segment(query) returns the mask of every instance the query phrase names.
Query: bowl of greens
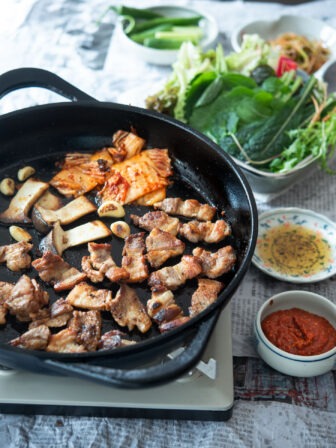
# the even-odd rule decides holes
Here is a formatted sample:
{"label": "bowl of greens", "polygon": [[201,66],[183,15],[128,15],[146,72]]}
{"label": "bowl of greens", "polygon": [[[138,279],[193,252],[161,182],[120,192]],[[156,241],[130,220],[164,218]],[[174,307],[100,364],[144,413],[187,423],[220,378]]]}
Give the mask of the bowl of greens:
{"label": "bowl of greens", "polygon": [[254,192],[266,195],[280,194],[303,177],[319,164],[329,173],[328,163],[336,143],[336,95],[327,95],[325,84],[314,77],[295,70],[279,72],[279,57],[268,44],[257,36],[253,36],[241,50],[225,56],[221,46],[207,52],[203,52],[191,44],[184,44],[179,53],[173,72],[161,90],[155,94],[147,97],[146,106],[173,116],[201,132],[217,143],[225,151],[231,155],[244,172]]}
{"label": "bowl of greens", "polygon": [[149,63],[160,65],[171,65],[176,59],[178,51],[184,42],[190,42],[204,49],[210,48],[216,41],[218,34],[218,27],[214,18],[196,9],[182,6],[165,5],[140,9],[123,6],[110,7],[119,17],[119,29],[121,36],[122,44],[134,55]]}

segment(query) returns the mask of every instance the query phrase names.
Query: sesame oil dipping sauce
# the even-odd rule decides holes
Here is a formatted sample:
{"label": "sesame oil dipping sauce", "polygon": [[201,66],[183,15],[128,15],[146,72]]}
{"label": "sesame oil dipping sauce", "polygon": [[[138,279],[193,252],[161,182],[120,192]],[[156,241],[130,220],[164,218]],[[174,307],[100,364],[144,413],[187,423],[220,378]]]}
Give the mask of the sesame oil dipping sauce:
{"label": "sesame oil dipping sauce", "polygon": [[274,209],[261,213],[258,217],[258,236],[255,251],[251,262],[265,273],[280,280],[295,283],[313,283],[336,275],[336,224],[327,217],[311,210],[292,207]]}
{"label": "sesame oil dipping sauce", "polygon": [[258,248],[259,255],[264,261],[265,265],[282,274],[296,276],[313,275],[324,270],[329,263],[332,256],[332,250],[328,242],[319,231],[299,225],[288,223],[287,223],[268,229],[263,238],[259,243]]}

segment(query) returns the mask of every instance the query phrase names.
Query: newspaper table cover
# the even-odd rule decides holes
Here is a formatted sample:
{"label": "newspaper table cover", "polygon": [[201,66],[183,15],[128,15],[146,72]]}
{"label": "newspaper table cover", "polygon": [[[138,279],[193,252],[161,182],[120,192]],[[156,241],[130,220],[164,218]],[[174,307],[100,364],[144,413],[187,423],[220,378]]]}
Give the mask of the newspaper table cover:
{"label": "newspaper table cover", "polygon": [[[331,278],[319,283],[300,286],[275,280],[252,266],[232,301],[232,313],[235,391],[235,403],[233,417],[226,423],[200,422],[40,416],[21,416],[1,415],[0,438],[3,446],[28,447],[105,447],[182,447],[193,446],[268,447],[313,446],[334,447],[336,443],[336,412],[335,371],[319,377],[303,379],[288,377],[274,371],[256,357],[252,336],[252,322],[259,307],[270,296],[287,289],[304,289],[321,294],[336,302],[336,278]],[[100,24],[96,23],[108,6],[124,2],[103,0],[56,0],[49,2],[42,0],[13,0],[3,5],[0,17],[0,72],[23,66],[41,67],[53,71],[97,99],[142,105],[146,95],[155,92],[168,76],[170,69],[147,64],[124,53],[115,26],[115,17],[108,13]],[[230,51],[230,35],[235,28],[252,19],[273,19],[282,14],[297,14],[321,19],[336,27],[336,13],[334,0],[313,2],[294,6],[286,6],[273,3],[237,2],[200,1],[182,1],[169,3],[195,6],[216,17],[220,31],[220,40],[226,51]],[[259,212],[278,207],[298,207],[310,209],[323,214],[336,222],[336,178],[316,170],[311,178],[306,180],[275,199],[257,198]],[[31,105],[64,100],[53,93],[34,89],[29,89],[6,96],[0,103],[0,114]],[[126,5],[139,6],[139,1],[129,0]],[[143,8],[154,3],[149,1],[140,1]]]}

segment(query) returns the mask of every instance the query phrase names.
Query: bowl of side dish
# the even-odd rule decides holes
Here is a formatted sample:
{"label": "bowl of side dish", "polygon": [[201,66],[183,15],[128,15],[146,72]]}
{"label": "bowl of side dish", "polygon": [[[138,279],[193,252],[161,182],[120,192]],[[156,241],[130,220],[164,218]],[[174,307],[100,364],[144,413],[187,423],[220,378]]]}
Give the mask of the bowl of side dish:
{"label": "bowl of side dish", "polygon": [[[120,14],[119,27],[122,44],[132,53],[146,62],[158,65],[170,65],[176,61],[177,55],[180,47],[183,42],[190,41],[200,46],[205,50],[209,49],[216,41],[218,36],[218,25],[214,18],[203,11],[193,8],[181,6],[167,5],[163,5],[142,9],[131,8],[135,12],[134,23],[132,16]],[[141,16],[145,10],[145,17]]]}
{"label": "bowl of side dish", "polygon": [[253,264],[265,273],[277,279],[292,283],[312,283],[324,280],[336,274],[336,224],[327,217],[311,210],[292,207],[269,210],[259,215],[258,224],[258,235],[256,247],[252,260]]}
{"label": "bowl of side dish", "polygon": [[[284,15],[275,20],[257,20],[246,24],[234,32],[231,38],[231,43],[235,51],[239,51],[245,35],[257,34],[263,39],[269,42],[273,47],[278,49],[283,55],[295,60],[300,68],[308,73],[313,73],[318,74],[330,60],[336,59],[336,30],[324,22],[313,18],[293,15]],[[298,53],[294,48],[299,48]]]}
{"label": "bowl of side dish", "polygon": [[306,291],[294,290],[277,294],[267,300],[260,308],[254,321],[254,333],[256,341],[256,349],[259,355],[269,366],[282,373],[298,377],[310,377],[324,374],[329,371],[335,366],[336,356],[336,305],[328,299],[318,294]]}

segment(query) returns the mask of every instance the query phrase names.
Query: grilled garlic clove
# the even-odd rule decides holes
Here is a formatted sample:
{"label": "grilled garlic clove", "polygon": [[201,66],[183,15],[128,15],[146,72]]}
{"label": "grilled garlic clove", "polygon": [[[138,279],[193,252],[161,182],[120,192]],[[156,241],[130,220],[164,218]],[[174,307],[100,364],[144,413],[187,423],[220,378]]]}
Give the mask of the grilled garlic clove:
{"label": "grilled garlic clove", "polygon": [[18,171],[17,176],[17,177],[20,182],[23,182],[33,175],[36,171],[33,167],[29,166],[25,166]]}
{"label": "grilled garlic clove", "polygon": [[13,179],[9,178],[5,178],[1,181],[0,185],[0,189],[1,193],[7,196],[13,196],[15,192],[15,182]]}
{"label": "grilled garlic clove", "polygon": [[102,217],[109,217],[120,218],[125,216],[125,212],[124,208],[121,204],[116,201],[112,200],[110,200],[105,202],[99,207],[97,211],[99,216]]}
{"label": "grilled garlic clove", "polygon": [[113,223],[112,223],[110,227],[111,230],[113,234],[120,238],[124,239],[130,235],[130,228],[128,224],[124,221],[117,221]]}
{"label": "grilled garlic clove", "polygon": [[9,227],[9,232],[13,239],[19,242],[23,241],[28,242],[32,240],[32,237],[29,232],[28,232],[24,229],[18,226],[14,226],[14,225]]}

